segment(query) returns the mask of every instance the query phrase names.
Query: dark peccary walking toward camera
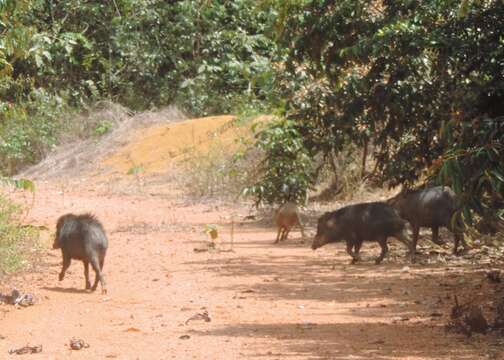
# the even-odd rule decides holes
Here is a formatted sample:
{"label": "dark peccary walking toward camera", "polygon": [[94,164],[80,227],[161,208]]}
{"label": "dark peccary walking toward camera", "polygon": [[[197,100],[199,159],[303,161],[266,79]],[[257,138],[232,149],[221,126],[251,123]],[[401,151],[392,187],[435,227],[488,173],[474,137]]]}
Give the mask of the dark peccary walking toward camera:
{"label": "dark peccary walking toward camera", "polygon": [[[60,217],[57,222],[57,226],[53,249],[62,248],[63,264],[62,269],[59,275],[59,281],[63,280],[67,269],[70,265],[72,259],[81,260],[84,265],[84,272],[86,284],[85,288],[88,289],[96,290],[98,281],[100,281],[103,295],[107,292],[104,278],[102,273],[108,242],[103,226],[93,215],[89,214],[76,215],[72,214],[67,214]],[[90,263],[96,275],[92,288],[89,279],[89,265]]]}
{"label": "dark peccary walking toward camera", "polygon": [[413,230],[413,248],[416,250],[420,227],[430,227],[432,230],[432,241],[439,245],[444,244],[438,239],[439,227],[447,227],[454,235],[454,246],[453,253],[457,255],[459,242],[463,245],[464,251],[468,249],[462,229],[462,222],[460,216],[455,216],[455,226],[452,226],[452,219],[457,210],[457,201],[455,193],[448,187],[444,186],[439,186],[424,189],[412,190],[404,190],[394,197],[386,201],[398,211],[400,216],[409,222]]}
{"label": "dark peccary walking toward camera", "polygon": [[287,202],[278,209],[276,213],[276,222],[278,229],[277,237],[275,243],[286,240],[291,229],[296,225],[300,227],[301,232],[303,241],[305,237],[304,232],[304,227],[300,220],[297,205],[291,202]]}
{"label": "dark peccary walking toward camera", "polygon": [[[347,206],[333,212],[329,212],[320,217],[318,221],[317,231],[311,248],[315,250],[326,244],[342,240],[346,240],[346,251],[352,258],[352,264],[360,260],[359,252],[364,240],[373,241],[377,241],[381,248],[381,254],[376,258],[375,263],[379,264],[388,253],[387,238],[392,236],[396,238],[406,245],[411,250],[411,244],[405,230],[406,221],[400,218],[396,210],[386,203],[376,202],[371,203],[363,203]],[[411,252],[411,260],[414,261],[414,252]]]}

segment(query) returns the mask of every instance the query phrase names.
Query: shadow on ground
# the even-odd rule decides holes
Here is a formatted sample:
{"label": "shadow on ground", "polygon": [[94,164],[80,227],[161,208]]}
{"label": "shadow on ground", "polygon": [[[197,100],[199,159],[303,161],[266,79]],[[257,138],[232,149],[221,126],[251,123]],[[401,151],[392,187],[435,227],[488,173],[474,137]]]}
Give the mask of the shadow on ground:
{"label": "shadow on ground", "polygon": [[[363,262],[355,265],[350,265],[343,244],[324,248],[316,252],[311,251],[308,244],[285,243],[279,246],[267,241],[254,240],[238,243],[236,253],[231,256],[207,258],[185,263],[192,268],[215,272],[225,285],[214,287],[214,291],[230,291],[247,295],[272,306],[287,304],[311,304],[305,310],[308,318],[319,318],[319,324],[296,324],[240,323],[196,334],[203,336],[230,336],[256,339],[244,352],[245,356],[323,359],[401,359],[409,358],[438,359],[474,359],[475,348],[461,345],[461,336],[445,332],[443,325],[449,321],[450,308],[454,303],[454,296],[459,290],[480,292],[484,276],[476,272],[474,267],[456,263],[423,265],[412,264],[407,260],[405,248],[400,244],[392,244],[390,255],[381,265],[375,265],[373,259],[379,252],[377,244],[365,243],[363,250]],[[272,341],[271,349],[254,346],[258,339]]]}
{"label": "shadow on ground", "polygon": [[[393,324],[389,325],[379,324],[332,323],[330,324],[238,324],[224,327],[209,331],[191,331],[193,335],[205,336],[242,337],[246,344],[249,339],[252,343],[243,350],[243,355],[250,357],[324,359],[369,359],[380,360],[421,358],[426,359],[474,359],[474,351],[458,346],[448,339],[441,328],[428,329],[428,325]],[[269,343],[267,347],[255,345],[255,340],[260,340],[260,344]],[[428,348],[422,346],[429,343]],[[433,337],[432,332],[437,336]]]}
{"label": "shadow on ground", "polygon": [[74,288],[53,287],[42,287],[42,289],[54,292],[67,293],[84,294],[89,293],[87,294],[92,294],[92,292],[90,290]]}

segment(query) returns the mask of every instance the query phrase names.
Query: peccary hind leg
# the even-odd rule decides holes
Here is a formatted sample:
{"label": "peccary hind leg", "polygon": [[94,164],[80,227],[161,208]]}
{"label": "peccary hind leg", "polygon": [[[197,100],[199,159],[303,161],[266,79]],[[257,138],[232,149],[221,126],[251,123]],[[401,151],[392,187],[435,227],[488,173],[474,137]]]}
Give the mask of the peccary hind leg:
{"label": "peccary hind leg", "polygon": [[97,287],[98,283],[98,281],[100,281],[102,289],[102,294],[106,294],[107,292],[106,288],[106,284],[99,264],[97,259],[93,257],[90,261],[92,267],[96,274],[95,281],[92,287],[92,291],[95,291]]}
{"label": "peccary hind leg", "polygon": [[379,256],[376,258],[375,263],[375,264],[379,265],[388,252],[387,239],[386,237],[383,237],[379,239],[378,242],[381,248],[381,252]]}
{"label": "peccary hind leg", "polygon": [[91,284],[89,278],[89,262],[87,261],[83,261],[84,268],[85,282],[85,289],[91,289]]}
{"label": "peccary hind leg", "polygon": [[71,263],[71,259],[70,256],[65,256],[64,254],[63,259],[63,264],[62,269],[59,275],[59,281],[61,281],[64,279],[65,273],[69,267]]}

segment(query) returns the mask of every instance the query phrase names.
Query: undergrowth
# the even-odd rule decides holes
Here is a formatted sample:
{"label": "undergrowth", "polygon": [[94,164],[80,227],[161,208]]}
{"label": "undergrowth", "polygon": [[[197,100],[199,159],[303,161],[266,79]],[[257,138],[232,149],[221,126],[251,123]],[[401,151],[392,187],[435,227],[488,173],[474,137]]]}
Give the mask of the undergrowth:
{"label": "undergrowth", "polygon": [[[256,185],[256,180],[263,174],[266,154],[264,150],[257,146],[257,134],[270,125],[269,121],[261,123],[252,121],[262,115],[250,109],[241,113],[233,122],[233,126],[238,127],[251,126],[255,137],[238,137],[233,146],[223,145],[219,140],[215,140],[206,152],[197,151],[189,146],[184,152],[184,158],[179,164],[182,170],[180,180],[187,193],[196,197],[225,197],[237,199],[240,195],[247,197],[247,192],[243,189],[249,189]],[[349,201],[363,198],[373,191],[372,186],[362,175],[362,149],[355,146],[348,146],[337,156],[321,159],[313,159],[313,163],[320,167],[309,195],[309,201],[327,201],[338,200]],[[366,174],[372,173],[374,163],[368,161],[366,165]],[[280,171],[280,178],[285,179],[285,171]]]}
{"label": "undergrowth", "polygon": [[[328,156],[323,163],[320,160],[319,165],[321,166],[314,189],[311,195],[311,200],[322,201],[339,200],[348,201],[364,198],[366,194],[372,191],[372,187],[370,183],[362,173],[362,159],[363,153],[362,149],[352,146],[348,146],[338,155]],[[374,164],[368,161],[366,164],[365,173],[368,174],[372,173]]]}
{"label": "undergrowth", "polygon": [[185,159],[181,162],[182,172],[182,182],[187,193],[193,196],[200,197],[227,197],[234,198],[238,197],[243,187],[250,183],[250,179],[254,166],[254,158],[237,156],[242,151],[229,152],[226,147],[216,141],[205,154],[193,151],[189,151],[186,155]]}
{"label": "undergrowth", "polygon": [[19,225],[17,221],[22,211],[21,207],[11,202],[11,201],[0,195],[0,275],[21,270],[29,263],[29,255],[33,253],[33,250],[37,248],[37,243],[38,233],[36,229],[32,227],[23,226]]}
{"label": "undergrowth", "polygon": [[[184,158],[179,164],[182,170],[180,179],[188,194],[197,197],[211,197],[238,198],[244,187],[250,186],[256,174],[256,168],[262,158],[259,151],[251,146],[253,142],[250,135],[238,135],[232,144],[224,144],[219,138],[214,137],[207,151],[203,152],[190,147],[184,152]],[[225,131],[243,130],[252,127],[250,134],[257,125],[254,121],[259,115],[258,111],[245,111],[229,124],[230,128]]]}

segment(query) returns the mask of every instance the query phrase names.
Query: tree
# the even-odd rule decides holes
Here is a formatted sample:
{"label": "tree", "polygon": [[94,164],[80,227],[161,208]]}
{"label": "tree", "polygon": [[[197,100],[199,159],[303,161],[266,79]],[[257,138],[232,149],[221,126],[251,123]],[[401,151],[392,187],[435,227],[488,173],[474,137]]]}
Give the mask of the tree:
{"label": "tree", "polygon": [[470,209],[483,216],[501,216],[504,197],[504,43],[504,4],[499,0],[473,1],[391,1],[319,0],[297,1],[273,2],[280,14],[289,14],[278,19],[279,39],[281,46],[290,49],[286,66],[287,73],[281,87],[287,100],[285,115],[295,122],[307,151],[312,154],[339,151],[348,143],[364,144],[372,142],[379,175],[392,186],[400,184],[411,186],[419,180],[450,184],[463,200],[466,218],[470,219]]}

